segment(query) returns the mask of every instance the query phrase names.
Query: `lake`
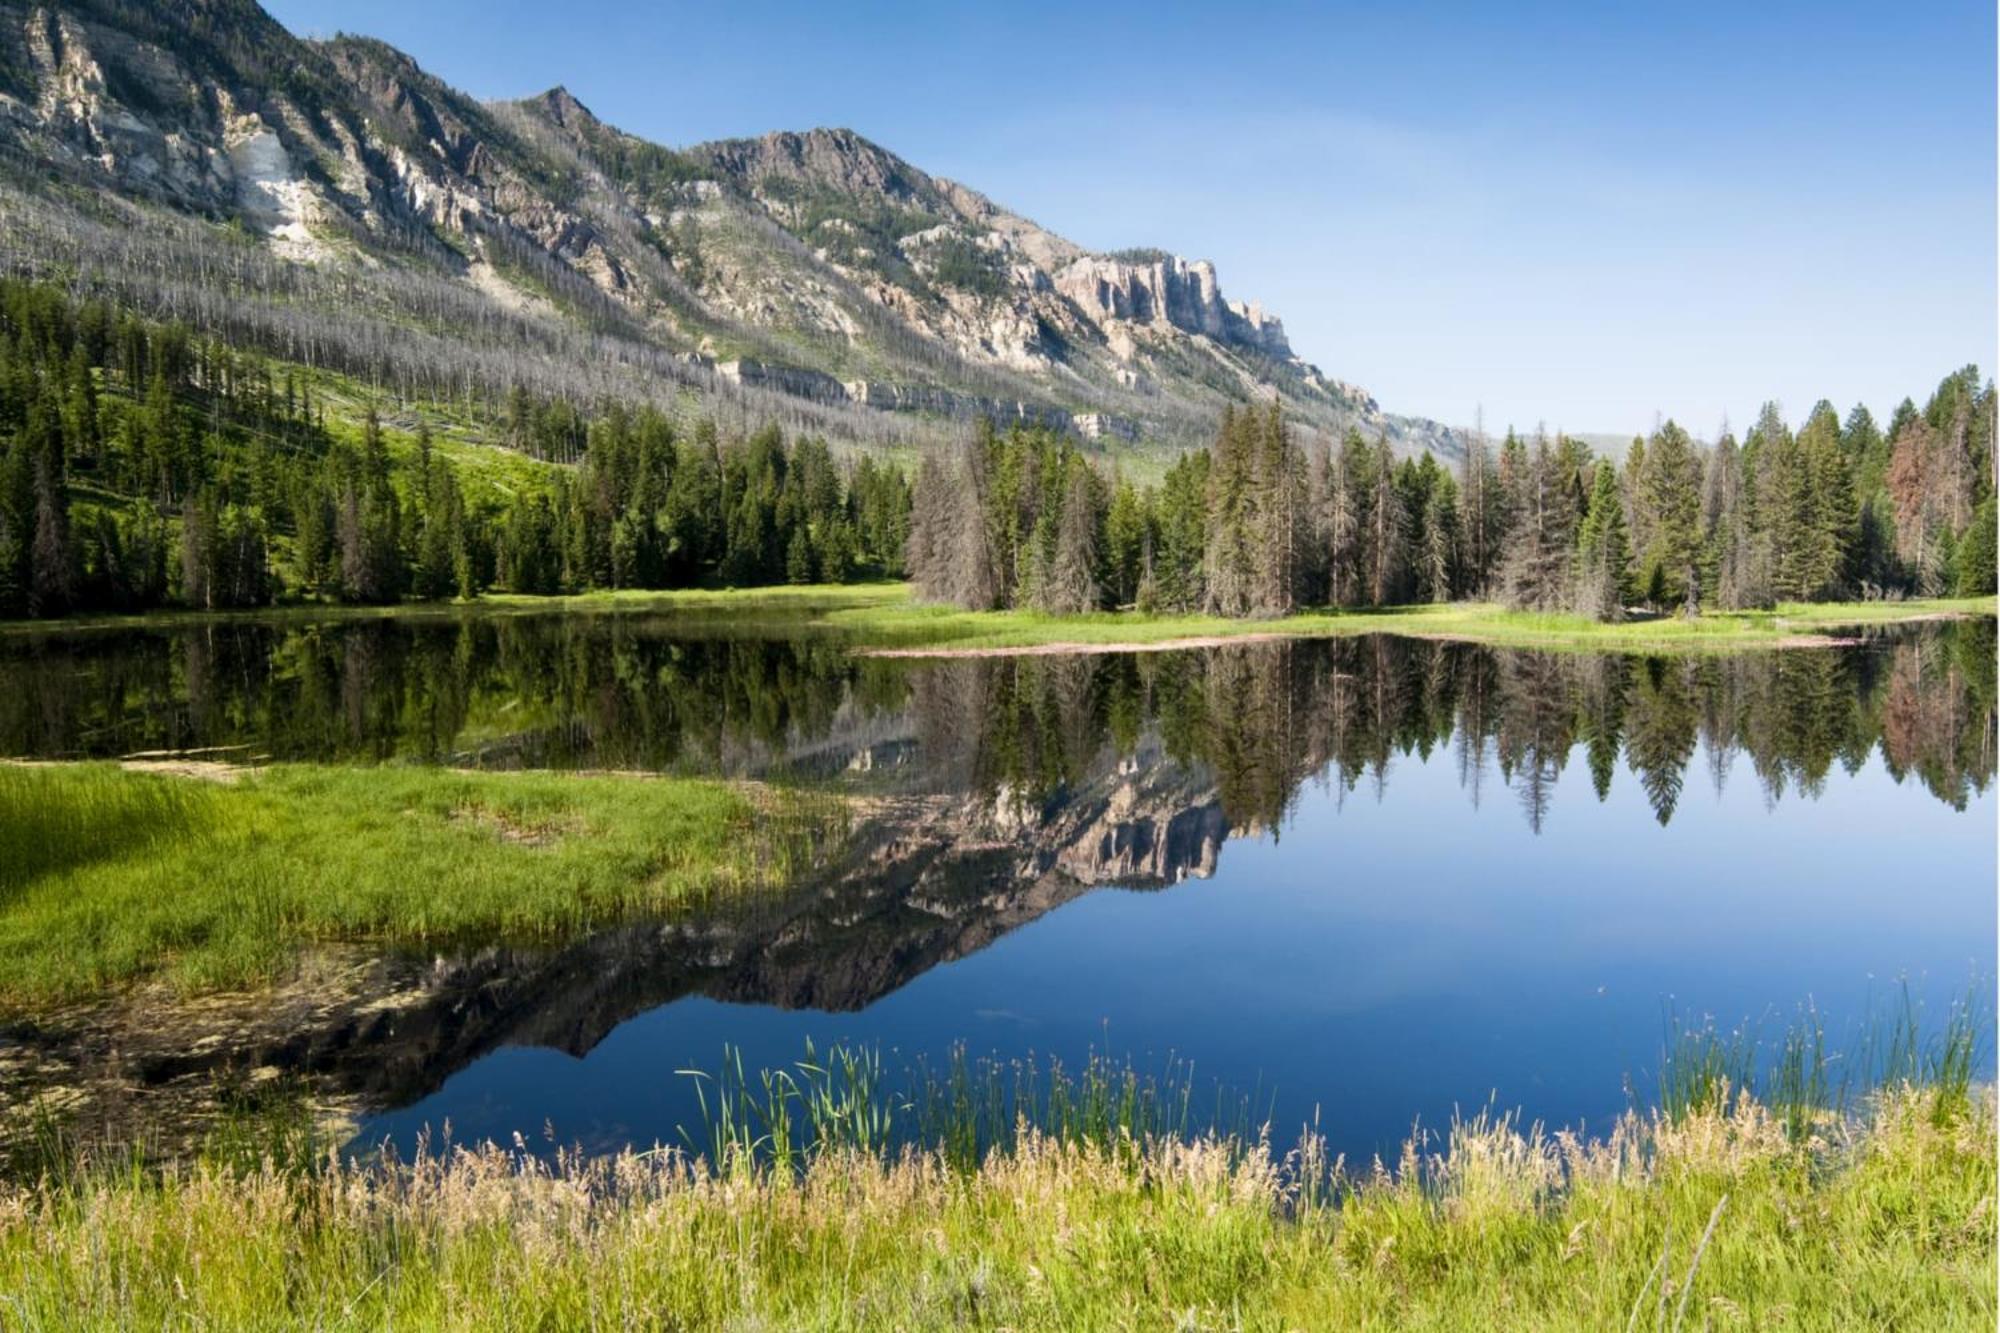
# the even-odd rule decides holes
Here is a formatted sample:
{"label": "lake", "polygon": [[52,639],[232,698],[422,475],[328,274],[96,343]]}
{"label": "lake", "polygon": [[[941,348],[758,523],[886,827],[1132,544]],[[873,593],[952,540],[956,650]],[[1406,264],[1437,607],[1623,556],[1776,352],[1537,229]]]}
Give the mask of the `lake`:
{"label": "lake", "polygon": [[[1689,658],[1543,653],[1379,636],[1135,654],[894,661],[855,654],[832,632],[675,612],[217,621],[0,637],[0,755],[77,758],[192,750],[247,762],[306,760],[714,774],[835,790],[861,799],[846,846],[785,891],[693,919],[636,923],[550,948],[361,960],[360,988],[235,1042],[166,1033],[123,1077],[143,1115],[173,1116],[175,1081],[237,1067],[294,1071],[351,1111],[356,1148],[438,1134],[607,1148],[675,1141],[701,1117],[691,1068],[785,1065],[837,1041],[878,1048],[892,1072],[975,1059],[1080,1063],[1096,1053],[1181,1078],[1289,1139],[1310,1121],[1354,1161],[1488,1105],[1595,1130],[1653,1092],[1670,1023],[1747,1024],[1772,1038],[1810,1002],[1839,1046],[1908,987],[1929,1020],[1994,974],[1995,635],[1992,621],[1905,627],[1839,646]],[[35,1059],[67,1038],[59,1022],[0,1038]]]}

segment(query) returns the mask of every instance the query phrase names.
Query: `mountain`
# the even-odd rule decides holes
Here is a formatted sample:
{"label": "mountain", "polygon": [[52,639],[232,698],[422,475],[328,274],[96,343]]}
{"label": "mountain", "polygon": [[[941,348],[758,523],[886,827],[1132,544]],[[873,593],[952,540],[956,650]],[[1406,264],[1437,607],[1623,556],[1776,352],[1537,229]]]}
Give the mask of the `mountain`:
{"label": "mountain", "polygon": [[1363,390],[1327,376],[1292,350],[1280,321],[1257,303],[1226,299],[1212,264],[1151,249],[1095,254],[846,130],[828,128],[668,149],[608,126],[561,87],[521,101],[482,103],[447,86],[390,46],[366,38],[297,39],[250,0],[88,0],[32,5],[0,0],[0,261],[16,271],[83,274],[131,301],[408,394],[498,398],[515,387],[578,401],[613,396],[699,404],[728,423],[774,416],[852,442],[914,445],[974,416],[1044,421],[1082,435],[1175,447],[1206,439],[1223,404],[1279,395],[1306,432],[1381,431],[1403,449],[1456,453],[1455,433],[1430,421],[1387,415]]}

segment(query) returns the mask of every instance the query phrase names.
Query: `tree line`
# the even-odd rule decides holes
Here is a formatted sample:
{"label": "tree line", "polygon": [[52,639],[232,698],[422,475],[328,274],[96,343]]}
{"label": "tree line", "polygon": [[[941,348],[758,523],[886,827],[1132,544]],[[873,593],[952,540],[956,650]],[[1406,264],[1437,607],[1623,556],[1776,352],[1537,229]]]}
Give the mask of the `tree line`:
{"label": "tree line", "polygon": [[683,430],[651,405],[604,404],[589,418],[562,401],[510,395],[507,439],[532,455],[576,460],[571,465],[523,465],[496,484],[448,459],[422,423],[410,444],[394,446],[372,406],[358,425],[329,416],[326,380],[95,299],[75,300],[54,286],[0,278],[0,616],[56,616],[72,611],[251,607],[304,598],[363,603],[473,595],[488,589],[537,593],[900,577],[911,497],[902,469],[866,458],[848,468],[816,437],[788,441],[775,423],[730,440],[709,420]]}
{"label": "tree line", "polygon": [[1495,778],[1537,833],[1548,823],[1562,773],[1580,762],[1599,801],[1609,799],[1623,764],[1661,825],[1671,822],[1691,778],[1722,791],[1742,761],[1767,801],[1820,795],[1836,771],[1856,772],[1875,754],[1895,781],[1913,780],[1957,810],[1990,789],[1995,773],[1995,640],[1991,623],[1980,620],[1874,642],[1860,650],[1641,658],[1617,654],[1557,654],[1372,635],[1333,640],[1237,644],[1203,652],[959,658],[911,675],[909,701],[923,748],[956,788],[1012,798],[1036,812],[1088,791],[1144,753],[1152,795],[1180,793],[1186,810],[1218,800],[1232,830],[1281,828],[1307,783],[1326,784],[1342,799],[1365,782],[1380,800],[1401,758],[1452,753],[1459,780],[1475,806],[1490,798]]}
{"label": "tree line", "polygon": [[1350,430],[1338,444],[1300,448],[1277,406],[1226,411],[1213,443],[1178,460],[1156,488],[1102,475],[1073,442],[1042,429],[984,430],[951,460],[927,458],[916,477],[907,566],[922,596],[977,609],[1026,608],[1059,614],[1117,607],[1271,617],[1308,605],[1373,606],[1491,597],[1513,607],[1617,620],[1635,608],[1654,612],[1771,607],[1775,602],[1989,593],[1995,590],[1994,387],[1971,366],[1946,377],[1921,410],[1906,398],[1883,429],[1864,405],[1842,418],[1822,400],[1795,431],[1771,402],[1740,442],[1727,428],[1708,446],[1669,419],[1614,461],[1572,436],[1508,432],[1496,452],[1475,433],[1455,474],[1428,455],[1397,460],[1387,442]]}
{"label": "tree line", "polygon": [[920,666],[855,655],[827,638],[676,638],[593,617],[364,618],[320,626],[257,618],[161,635],[93,639],[76,653],[51,656],[18,639],[0,641],[0,752],[25,755],[105,755],[253,742],[281,759],[413,757],[468,766],[695,768],[748,777],[914,741],[928,788],[1051,812],[1141,761],[1149,796],[1189,811],[1217,801],[1231,828],[1281,826],[1304,784],[1325,780],[1338,793],[1388,790],[1400,760],[1448,753],[1471,800],[1512,799],[1536,829],[1550,817],[1562,774],[1580,764],[1600,800],[1620,781],[1637,781],[1656,819],[1670,820],[1689,783],[1752,779],[1768,800],[1810,796],[1877,757],[1895,781],[1913,780],[1959,810],[1990,788],[1997,767],[1995,629],[1990,619],[1924,627],[1848,649],[1642,658],[1619,654],[1557,654],[1385,636],[1234,645],[1204,652],[963,658]]}

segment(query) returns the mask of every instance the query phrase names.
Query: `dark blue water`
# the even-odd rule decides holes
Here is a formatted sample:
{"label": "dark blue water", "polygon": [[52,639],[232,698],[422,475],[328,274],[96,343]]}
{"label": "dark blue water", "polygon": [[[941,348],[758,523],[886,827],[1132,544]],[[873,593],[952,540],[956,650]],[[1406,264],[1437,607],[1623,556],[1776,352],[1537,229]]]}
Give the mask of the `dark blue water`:
{"label": "dark blue water", "polygon": [[1669,1019],[1755,1025],[1772,1039],[1811,1002],[1837,1048],[1894,1006],[1905,982],[1932,1023],[1995,969],[1995,814],[1990,784],[1955,808],[1913,777],[1893,778],[1878,745],[1852,772],[1835,762],[1810,794],[1761,779],[1748,752],[1727,759],[1718,791],[1707,748],[1695,748],[1669,822],[1623,756],[1601,801],[1579,742],[1547,792],[1539,828],[1489,752],[1477,805],[1457,746],[1397,755],[1350,790],[1325,773],[1304,781],[1276,829],[1229,836],[1210,876],[1146,891],[1096,886],[967,956],[931,967],[854,1013],[687,997],[629,1017],[579,1057],[546,1048],[502,1045],[414,1104],[368,1119],[359,1142],[408,1141],[424,1126],[462,1140],[541,1133],[594,1148],[681,1141],[680,1127],[700,1124],[688,1067],[715,1069],[727,1043],[752,1067],[799,1060],[807,1042],[879,1045],[892,1068],[942,1062],[954,1044],[1004,1059],[1108,1053],[1150,1071],[1192,1061],[1196,1081],[1253,1093],[1281,1143],[1312,1121],[1351,1159],[1393,1153],[1415,1125],[1436,1129],[1489,1103],[1554,1124],[1600,1127],[1653,1089]]}
{"label": "dark blue water", "polygon": [[1669,1025],[1751,1026],[1771,1042],[1811,1003],[1837,1051],[1893,1011],[1906,984],[1929,1028],[1995,973],[1995,633],[1992,621],[1925,627],[1838,647],[1694,659],[1539,654],[1386,638],[1251,645],[1196,652],[904,663],[859,656],[826,632],[646,614],[220,624],[137,633],[0,637],[0,753],[68,756],[201,747],[291,759],[722,773],[870,797],[849,844],[775,895],[551,946],[402,960],[397,996],[419,1000],[209,1061],[299,1068],[366,1112],[354,1147],[440,1135],[609,1149],[702,1139],[693,1068],[785,1066],[835,1042],[879,1049],[893,1085],[959,1050],[1002,1063],[1056,1058],[1072,1071],[1093,1054],[1191,1078],[1201,1107],[1229,1089],[1285,1144],[1309,1121],[1352,1159],[1394,1152],[1409,1133],[1491,1105],[1555,1125],[1593,1128],[1654,1095]]}

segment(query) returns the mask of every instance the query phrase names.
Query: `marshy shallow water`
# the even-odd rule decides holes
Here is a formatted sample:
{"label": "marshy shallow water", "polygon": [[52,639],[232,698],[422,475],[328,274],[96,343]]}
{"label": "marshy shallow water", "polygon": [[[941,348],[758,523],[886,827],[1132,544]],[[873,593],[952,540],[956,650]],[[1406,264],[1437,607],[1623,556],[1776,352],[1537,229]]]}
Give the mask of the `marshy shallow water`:
{"label": "marshy shallow water", "polygon": [[[836,636],[773,623],[750,629],[692,615],[620,614],[217,623],[0,638],[0,755],[76,758],[197,750],[223,758],[641,770],[808,784],[865,797],[843,852],[784,892],[670,922],[632,924],[548,949],[339,961],[352,994],[301,1005],[235,1044],[202,1030],[156,1032],[148,1053],[103,1072],[170,1117],[175,1082],[235,1066],[295,1072],[358,1116],[357,1146],[433,1133],[614,1147],[676,1141],[701,1118],[692,1067],[786,1065],[834,1041],[879,1048],[889,1069],[945,1066],[955,1048],[1005,1063],[1053,1057],[1072,1069],[1095,1053],[1244,1094],[1283,1137],[1314,1119],[1336,1149],[1361,1158],[1490,1101],[1551,1122],[1598,1126],[1652,1090],[1669,1022],[1783,1026],[1809,998],[1837,1046],[1906,981],[1931,1016],[1994,970],[1995,638],[1991,621],[1912,627],[1839,648],[1668,658],[1539,653],[1373,636],[1145,654],[891,662],[851,655]],[[21,1077],[66,1035],[47,1023],[0,1037]]]}

